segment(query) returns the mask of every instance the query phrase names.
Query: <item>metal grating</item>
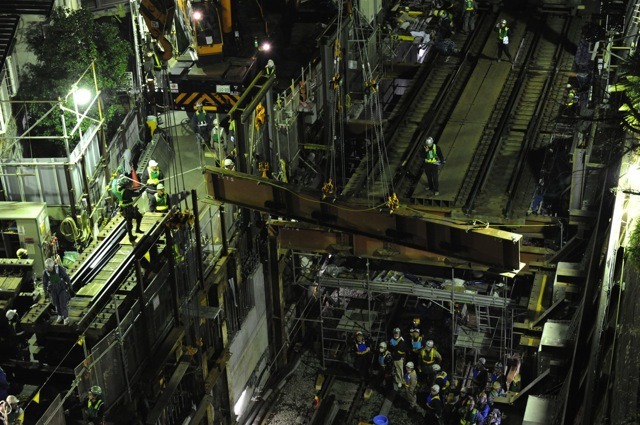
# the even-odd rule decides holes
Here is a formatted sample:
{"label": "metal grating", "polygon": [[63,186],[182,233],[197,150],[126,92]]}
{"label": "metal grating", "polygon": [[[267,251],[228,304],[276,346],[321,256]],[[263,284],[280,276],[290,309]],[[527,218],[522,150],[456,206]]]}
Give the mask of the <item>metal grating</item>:
{"label": "metal grating", "polygon": [[16,33],[20,19],[20,16],[16,15],[2,15],[1,12],[4,6],[0,5],[0,73],[4,67],[6,59],[14,45]]}

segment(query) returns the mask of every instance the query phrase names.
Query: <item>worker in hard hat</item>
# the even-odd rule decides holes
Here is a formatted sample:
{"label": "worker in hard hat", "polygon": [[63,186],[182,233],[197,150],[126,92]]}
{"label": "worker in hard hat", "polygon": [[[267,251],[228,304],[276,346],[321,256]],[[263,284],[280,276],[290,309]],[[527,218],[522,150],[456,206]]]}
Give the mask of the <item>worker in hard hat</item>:
{"label": "worker in hard hat", "polygon": [[450,386],[450,382],[448,374],[443,370],[439,364],[434,364],[432,367],[433,372],[435,375],[433,382],[440,387],[441,395],[444,398],[447,394]]}
{"label": "worker in hard hat", "polygon": [[393,334],[389,341],[389,348],[393,358],[394,364],[394,382],[398,389],[401,389],[403,385],[403,381],[404,363],[407,350],[407,345],[405,340],[401,334],[401,329],[397,327],[393,329]]}
{"label": "worker in hard hat", "polygon": [[42,276],[43,287],[45,296],[50,298],[57,311],[57,316],[56,323],[66,325],[69,323],[68,312],[68,304],[70,299],[71,287],[70,279],[65,269],[62,265],[56,263],[52,257],[45,260],[45,269]]}
{"label": "worker in hard hat", "polygon": [[140,196],[140,191],[143,189],[133,190],[131,186],[132,181],[124,175],[118,181],[116,189],[113,193],[117,199],[120,207],[120,212],[124,219],[129,239],[132,244],[136,241],[136,237],[133,233],[133,220],[136,220],[136,233],[143,233],[140,227],[142,218],[142,215],[135,204],[135,198]]}
{"label": "worker in hard hat", "polygon": [[378,377],[378,381],[384,388],[391,379],[393,368],[393,358],[391,353],[386,342],[382,341],[379,345],[377,354],[375,362],[375,372]]}
{"label": "worker in hard hat", "polygon": [[427,189],[432,192],[437,196],[439,195],[439,184],[438,180],[439,166],[446,163],[443,156],[442,151],[435,143],[433,137],[427,137],[424,147],[425,151],[424,171],[427,177],[428,184]]}
{"label": "worker in hard hat", "polygon": [[275,64],[273,60],[271,59],[269,59],[265,68],[265,74],[268,76],[275,74],[276,69],[275,68]]}
{"label": "worker in hard hat", "polygon": [[103,394],[100,386],[92,386],[89,391],[88,395],[87,406],[83,410],[84,415],[86,420],[88,424],[98,425],[102,425],[104,422],[104,418],[105,406],[102,397]]}
{"label": "worker in hard hat", "polygon": [[223,167],[228,170],[235,170],[235,165],[232,159],[230,158],[226,158],[223,162]]}
{"label": "worker in hard hat", "polygon": [[204,109],[203,104],[199,102],[196,105],[196,109],[194,114],[191,120],[191,125],[201,145],[205,145],[209,138],[209,127],[210,119],[208,115]]}
{"label": "worker in hard hat", "polygon": [[509,50],[510,36],[510,30],[507,24],[507,19],[503,19],[496,25],[497,35],[498,33],[497,42],[497,61],[500,62],[502,57],[503,51],[511,63],[513,63],[513,59]]}
{"label": "worker in hard hat", "polygon": [[6,336],[6,340],[10,345],[20,356],[27,347],[27,339],[26,334],[20,322],[20,317],[16,309],[8,309],[5,314],[5,316],[10,327]]}
{"label": "worker in hard hat", "polygon": [[152,199],[155,194],[157,190],[157,186],[160,182],[164,183],[164,175],[157,161],[152,158],[149,163],[142,176],[142,183],[145,187],[146,193],[150,204]]}
{"label": "worker in hard hat", "polygon": [[6,416],[6,421],[2,421],[2,416],[0,413],[0,423],[5,423],[8,425],[22,425],[23,421],[24,410],[19,406],[19,399],[14,395],[10,395],[6,398],[6,402],[10,407],[10,412]]}
{"label": "worker in hard hat", "polygon": [[21,248],[16,251],[16,255],[18,259],[28,259],[28,252],[25,248]]}
{"label": "worker in hard hat", "polygon": [[168,194],[165,191],[165,187],[163,183],[159,183],[156,188],[156,192],[150,199],[149,207],[149,211],[153,212],[157,212],[164,213],[168,211],[170,207],[170,202]]}
{"label": "worker in hard hat", "polygon": [[411,409],[417,409],[417,401],[416,392],[418,381],[417,374],[413,362],[408,362],[405,366],[404,382],[405,396],[408,402]]}
{"label": "worker in hard hat", "polygon": [[434,340],[427,340],[425,343],[423,348],[420,352],[420,362],[421,372],[426,382],[432,383],[435,372],[433,366],[442,361],[442,356],[437,350],[434,344]]}
{"label": "worker in hard hat", "polygon": [[574,114],[577,107],[579,98],[576,89],[570,84],[566,84],[566,93],[565,104],[567,113],[570,115]]}
{"label": "worker in hard hat", "polygon": [[366,340],[362,331],[357,331],[355,337],[354,345],[353,346],[355,357],[354,366],[362,378],[367,378],[369,373],[369,369],[371,362],[371,352],[369,344],[367,340]]}
{"label": "worker in hard hat", "polygon": [[435,384],[431,387],[429,395],[427,397],[425,420],[426,418],[425,424],[431,424],[436,425],[440,424],[440,419],[442,415],[443,405],[440,394],[440,389],[439,385]]}

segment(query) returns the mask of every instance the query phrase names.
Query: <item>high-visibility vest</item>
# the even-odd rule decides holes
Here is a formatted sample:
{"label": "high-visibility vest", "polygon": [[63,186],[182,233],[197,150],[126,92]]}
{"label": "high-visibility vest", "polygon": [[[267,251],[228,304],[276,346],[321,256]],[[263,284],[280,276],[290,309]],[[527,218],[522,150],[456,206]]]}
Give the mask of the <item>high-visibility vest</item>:
{"label": "high-visibility vest", "polygon": [[166,193],[162,195],[159,195],[159,193],[154,194],[156,201],[156,211],[161,212],[168,210],[168,197]]}
{"label": "high-visibility vest", "polygon": [[201,111],[199,110],[195,112],[197,124],[200,128],[202,126],[206,126],[207,124],[207,115],[205,111]]}
{"label": "high-visibility vest", "polygon": [[475,9],[474,6],[474,0],[466,0],[466,10],[469,11],[473,11]]}
{"label": "high-visibility vest", "polygon": [[505,27],[500,26],[498,30],[498,37],[501,42],[504,38],[504,37],[508,36],[508,34],[509,28],[505,26]]}
{"label": "high-visibility vest", "polygon": [[147,181],[147,185],[155,185],[159,184],[160,180],[159,179],[160,175],[160,171],[149,171],[149,177]]}
{"label": "high-visibility vest", "polygon": [[87,408],[86,412],[89,417],[89,419],[96,419],[98,416],[98,412],[100,408],[103,404],[103,400],[96,400],[95,404],[90,400],[88,400]]}
{"label": "high-visibility vest", "polygon": [[118,200],[119,206],[122,207],[127,207],[133,205],[133,201],[125,203],[123,197],[124,197],[124,193],[126,189],[117,189],[113,192]]}
{"label": "high-visibility vest", "polygon": [[265,69],[265,73],[266,75],[270,75],[274,73],[275,71],[275,67],[266,67]]}
{"label": "high-visibility vest", "polygon": [[437,154],[436,144],[434,143],[427,151],[427,155],[425,161],[428,163],[435,163],[439,161]]}

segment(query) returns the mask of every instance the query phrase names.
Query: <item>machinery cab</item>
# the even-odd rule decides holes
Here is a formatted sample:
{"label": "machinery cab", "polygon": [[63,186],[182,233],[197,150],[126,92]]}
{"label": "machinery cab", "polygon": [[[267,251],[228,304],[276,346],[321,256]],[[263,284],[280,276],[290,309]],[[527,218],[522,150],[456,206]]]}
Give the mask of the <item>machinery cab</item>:
{"label": "machinery cab", "polygon": [[223,45],[222,16],[217,6],[210,1],[193,2],[190,15],[193,31],[194,48],[201,64],[218,62],[223,60]]}

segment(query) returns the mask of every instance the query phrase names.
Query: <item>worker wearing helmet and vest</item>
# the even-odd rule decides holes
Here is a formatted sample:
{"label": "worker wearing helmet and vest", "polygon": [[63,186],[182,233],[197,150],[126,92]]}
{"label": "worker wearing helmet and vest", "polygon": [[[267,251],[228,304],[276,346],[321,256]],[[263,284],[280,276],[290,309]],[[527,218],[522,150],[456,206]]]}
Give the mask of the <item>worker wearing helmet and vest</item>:
{"label": "worker wearing helmet and vest", "polygon": [[369,371],[369,367],[371,363],[371,352],[369,344],[365,338],[362,331],[356,331],[356,338],[353,345],[355,356],[354,368],[358,371],[362,378],[367,378]]}
{"label": "worker wearing helmet and vest", "polygon": [[443,409],[443,405],[440,394],[440,389],[439,385],[435,384],[431,387],[430,393],[427,397],[426,409],[425,422],[427,424],[439,424]]}
{"label": "worker wearing helmet and vest", "polygon": [[45,269],[42,276],[43,286],[45,295],[50,297],[57,312],[57,318],[56,323],[64,322],[65,326],[69,323],[68,314],[68,305],[70,297],[71,287],[70,279],[63,266],[56,263],[52,257],[45,260]]}
{"label": "worker wearing helmet and vest", "polygon": [[275,74],[275,65],[273,60],[269,59],[265,68],[265,74],[268,76]]}
{"label": "worker wearing helmet and vest", "polygon": [[24,410],[19,406],[19,400],[15,395],[10,395],[6,398],[6,402],[11,408],[10,412],[6,414],[6,416],[0,413],[0,423],[10,425],[22,425],[23,421]]}
{"label": "worker wearing helmet and vest", "polygon": [[398,389],[402,388],[403,382],[403,376],[405,356],[407,351],[407,345],[405,339],[401,336],[401,332],[400,328],[394,328],[392,336],[389,341],[389,347],[394,363],[394,382]]}
{"label": "worker wearing helmet and vest", "polygon": [[388,349],[388,345],[385,341],[380,342],[376,359],[376,368],[375,370],[380,379],[380,383],[383,387],[388,382],[387,379],[390,379],[393,367],[393,359],[392,355]]}
{"label": "worker wearing helmet and vest", "polygon": [[427,189],[432,192],[437,196],[439,195],[439,190],[438,173],[440,165],[446,163],[442,154],[440,147],[436,145],[432,137],[428,137],[425,142],[424,148],[425,150],[425,161],[424,168],[428,183]]}
{"label": "worker wearing helmet and vest", "polygon": [[135,198],[140,196],[140,190],[132,190],[131,185],[132,181],[124,175],[118,180],[116,188],[113,192],[118,201],[120,209],[120,212],[124,219],[130,242],[133,244],[137,238],[133,233],[133,220],[136,219],[136,233],[143,233],[140,228],[142,215],[135,204]]}
{"label": "worker wearing helmet and vest", "polygon": [[506,19],[502,19],[496,26],[497,31],[498,35],[497,46],[497,61],[500,62],[502,57],[503,51],[511,63],[513,63],[513,60],[509,50],[510,36],[510,32],[507,23]]}
{"label": "worker wearing helmet and vest", "polygon": [[142,177],[141,182],[145,186],[147,195],[149,199],[157,192],[157,186],[160,182],[164,183],[164,175],[157,161],[153,159],[150,159],[148,165],[148,166],[145,170]]}
{"label": "worker wearing helmet and vest", "polygon": [[442,357],[440,353],[435,348],[433,340],[427,340],[423,348],[420,353],[420,359],[421,369],[423,376],[428,382],[432,382],[435,374],[435,370],[433,368],[437,363],[442,361]]}
{"label": "worker wearing helmet and vest", "polygon": [[194,114],[191,120],[191,125],[200,142],[201,145],[205,145],[209,138],[209,123],[210,119],[208,115],[204,109],[203,104],[200,102],[196,104],[196,109]]}
{"label": "worker wearing helmet and vest", "polygon": [[152,212],[156,212],[163,213],[167,212],[170,206],[169,196],[166,194],[164,185],[163,183],[159,183],[156,188],[157,190],[155,194],[150,198],[150,202],[149,209]]}
{"label": "worker wearing helmet and vest", "polygon": [[416,389],[417,389],[418,380],[417,376],[413,362],[408,362],[405,366],[404,383],[405,395],[409,403],[411,409],[416,409],[417,407]]}
{"label": "worker wearing helmet and vest", "polygon": [[87,420],[87,424],[98,425],[102,425],[104,422],[104,415],[105,407],[104,403],[102,399],[102,391],[101,387],[97,386],[92,386],[88,394],[87,406],[84,409],[84,414]]}
{"label": "worker wearing helmet and vest", "polygon": [[463,21],[463,33],[473,32],[475,28],[475,22],[477,10],[477,4],[475,0],[464,0]]}

